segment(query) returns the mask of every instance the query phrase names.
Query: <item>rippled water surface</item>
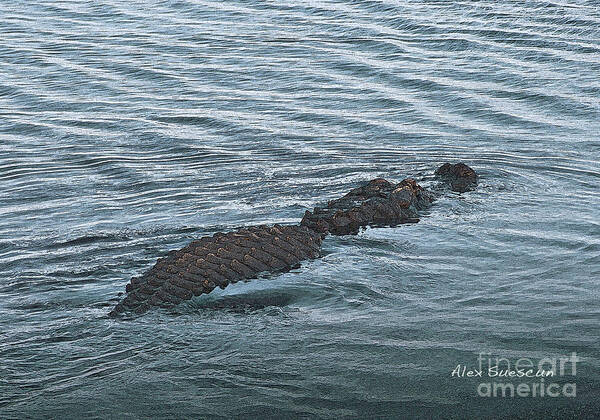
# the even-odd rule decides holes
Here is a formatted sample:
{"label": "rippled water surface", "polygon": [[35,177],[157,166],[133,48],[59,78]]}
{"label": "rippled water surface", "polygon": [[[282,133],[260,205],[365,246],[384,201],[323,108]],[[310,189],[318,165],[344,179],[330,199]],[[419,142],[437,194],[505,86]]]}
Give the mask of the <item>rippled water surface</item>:
{"label": "rippled water surface", "polygon": [[[584,417],[597,416],[600,396],[600,161],[600,7],[596,1],[226,1],[2,1],[0,13],[0,418],[127,418],[148,417],[241,418]],[[378,175],[394,180],[413,175],[424,186],[432,185],[432,172],[441,162],[461,160],[474,167],[482,176],[476,192],[443,195],[418,224],[384,229],[368,229],[357,236],[326,238],[322,258],[278,277],[239,284],[167,311],[155,311],[127,321],[106,317],[128,280],[152,266],[157,258],[202,236],[254,223],[296,223],[305,211]],[[536,360],[578,354],[577,375],[545,380],[576,383],[577,397],[480,398],[477,385],[492,379],[451,377],[457,363],[474,367],[481,352],[515,361],[521,357]]]}

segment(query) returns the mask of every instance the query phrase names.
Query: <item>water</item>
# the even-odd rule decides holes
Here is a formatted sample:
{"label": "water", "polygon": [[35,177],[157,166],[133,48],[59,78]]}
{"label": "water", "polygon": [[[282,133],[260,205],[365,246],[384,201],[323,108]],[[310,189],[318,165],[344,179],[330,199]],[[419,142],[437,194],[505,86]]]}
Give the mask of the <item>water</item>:
{"label": "water", "polygon": [[[599,280],[600,276],[600,9],[596,1],[251,1],[4,1],[0,18],[0,418],[274,417],[377,418],[448,417],[594,417],[600,396]],[[129,278],[146,270],[161,256],[201,236],[254,223],[296,223],[306,210],[379,175],[395,181],[411,175],[427,186],[437,165],[459,159],[476,168],[482,178],[477,192],[442,197],[419,224],[368,230],[355,237],[327,238],[323,257],[278,277],[236,285],[168,311],[156,311],[128,321],[106,317]],[[451,375],[457,364],[477,367],[478,354],[490,352],[492,357],[542,359],[578,354],[577,375],[546,379],[546,383],[576,383],[576,397],[480,397],[478,386],[495,378],[458,378]]]}

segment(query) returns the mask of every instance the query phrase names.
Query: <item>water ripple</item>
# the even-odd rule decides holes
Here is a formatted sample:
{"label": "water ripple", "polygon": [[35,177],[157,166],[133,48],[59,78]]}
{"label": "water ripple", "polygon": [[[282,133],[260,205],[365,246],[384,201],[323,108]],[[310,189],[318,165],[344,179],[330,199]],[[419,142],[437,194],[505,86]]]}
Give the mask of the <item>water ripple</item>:
{"label": "water ripple", "polygon": [[[151,0],[143,5],[113,1],[14,1],[3,3],[0,26],[0,417],[64,417],[66,408],[73,416],[284,417],[384,417],[497,416],[498,410],[518,418],[533,410],[563,417],[576,413],[559,401],[477,399],[471,382],[456,383],[448,374],[457,363],[474,362],[482,350],[504,357],[551,357],[576,351],[584,360],[577,376],[579,414],[596,411],[600,369],[597,301],[600,255],[598,214],[600,167],[600,10],[593,0],[539,0],[526,2],[379,0],[277,2],[273,1]],[[360,182],[380,175],[394,180],[413,175],[425,186],[433,184],[431,173],[441,161],[464,160],[482,174],[477,192],[442,197],[418,224],[390,229],[369,229],[352,238],[327,238],[323,257],[287,274],[241,284],[175,309],[116,323],[105,316],[130,276],[139,275],[165,253],[203,235],[255,223],[295,223],[306,209],[346,192]]]}

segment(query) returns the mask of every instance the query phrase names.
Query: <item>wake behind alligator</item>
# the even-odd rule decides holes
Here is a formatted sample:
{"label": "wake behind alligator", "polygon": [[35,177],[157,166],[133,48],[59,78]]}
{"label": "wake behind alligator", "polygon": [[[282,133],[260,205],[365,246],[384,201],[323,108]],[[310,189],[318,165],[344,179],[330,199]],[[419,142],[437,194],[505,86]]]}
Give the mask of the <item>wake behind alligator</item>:
{"label": "wake behind alligator", "polygon": [[[230,284],[255,278],[262,274],[285,272],[300,265],[302,261],[319,257],[323,239],[329,234],[334,235],[356,234],[362,228],[368,226],[388,226],[418,222],[419,212],[429,207],[435,198],[434,193],[419,186],[414,179],[408,178],[396,184],[381,178],[377,178],[322,207],[306,212],[299,225],[285,226],[278,225],[245,227],[229,233],[219,233],[196,240],[180,250],[172,251],[164,258],[160,258],[154,266],[140,277],[134,277],[126,286],[127,295],[109,314],[115,316],[124,312],[142,313],[154,307],[170,307],[212,291],[217,287],[224,288]],[[453,191],[464,192],[473,189],[477,183],[477,175],[474,170],[462,163],[453,165],[446,163],[435,172],[436,177]]]}

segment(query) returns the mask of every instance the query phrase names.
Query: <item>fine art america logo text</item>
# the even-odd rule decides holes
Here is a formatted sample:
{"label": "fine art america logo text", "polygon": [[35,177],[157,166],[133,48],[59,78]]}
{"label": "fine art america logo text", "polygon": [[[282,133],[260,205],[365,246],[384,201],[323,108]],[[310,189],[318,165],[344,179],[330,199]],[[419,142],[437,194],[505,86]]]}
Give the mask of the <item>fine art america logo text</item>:
{"label": "fine art america logo text", "polygon": [[550,358],[546,357],[536,361],[529,358],[520,358],[514,362],[506,358],[500,357],[492,357],[491,353],[479,353],[477,366],[473,368],[459,363],[451,373],[452,377],[467,378],[482,378],[482,382],[477,385],[477,394],[482,397],[576,397],[576,386],[575,381],[557,383],[558,377],[571,376],[576,376],[576,365],[580,360],[574,352],[569,356]]}

